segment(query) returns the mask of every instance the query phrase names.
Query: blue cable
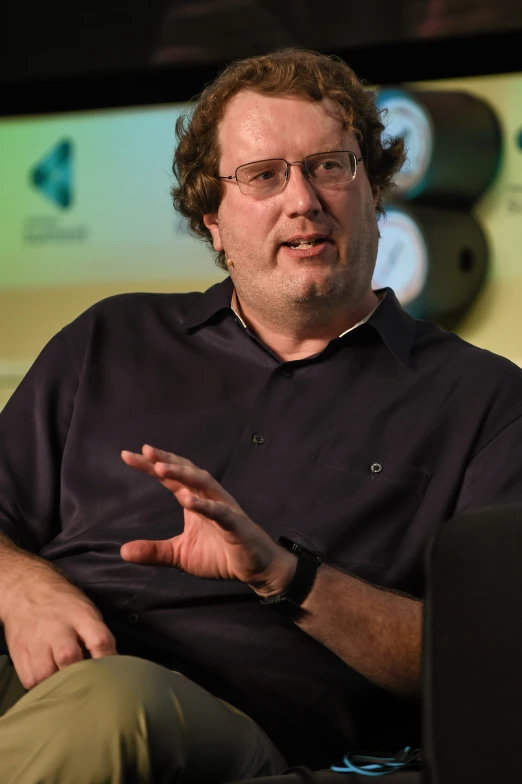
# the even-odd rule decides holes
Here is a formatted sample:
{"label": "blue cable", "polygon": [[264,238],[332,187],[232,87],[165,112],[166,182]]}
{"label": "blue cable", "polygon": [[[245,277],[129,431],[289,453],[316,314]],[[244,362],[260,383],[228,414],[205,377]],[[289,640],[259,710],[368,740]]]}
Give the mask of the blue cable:
{"label": "blue cable", "polygon": [[[329,768],[334,772],[343,773],[356,773],[360,775],[375,777],[391,774],[405,768],[410,767],[412,762],[417,762],[418,758],[418,754],[414,752],[410,755],[411,747],[407,746],[399,754],[394,757],[383,757],[369,756],[357,754],[346,754],[343,758],[344,767],[333,765]],[[357,759],[357,765],[352,761],[351,757]]]}

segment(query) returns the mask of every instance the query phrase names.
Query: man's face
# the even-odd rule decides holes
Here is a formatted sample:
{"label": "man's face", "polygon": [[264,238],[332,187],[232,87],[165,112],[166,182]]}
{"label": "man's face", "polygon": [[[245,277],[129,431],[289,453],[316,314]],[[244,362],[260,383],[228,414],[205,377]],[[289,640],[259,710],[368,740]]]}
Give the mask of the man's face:
{"label": "man's face", "polygon": [[[372,193],[362,161],[354,181],[328,190],[319,188],[306,177],[301,166],[291,166],[288,183],[281,192],[264,198],[242,194],[235,180],[224,181],[224,193],[217,213],[204,216],[205,223],[211,232],[214,248],[233,261],[231,275],[241,302],[258,312],[267,309],[280,312],[290,305],[332,306],[357,307],[368,297],[377,250],[378,236],[375,205],[378,193]],[[230,100],[219,127],[220,175],[231,175],[241,164],[273,158],[283,158],[290,162],[299,161],[312,154],[325,151],[348,150],[360,156],[360,147],[353,132],[344,128],[342,115],[337,105],[328,99],[313,103],[300,97],[272,96],[245,91],[237,94]],[[315,234],[327,239],[315,248],[295,250],[286,243],[299,237],[305,238]]]}

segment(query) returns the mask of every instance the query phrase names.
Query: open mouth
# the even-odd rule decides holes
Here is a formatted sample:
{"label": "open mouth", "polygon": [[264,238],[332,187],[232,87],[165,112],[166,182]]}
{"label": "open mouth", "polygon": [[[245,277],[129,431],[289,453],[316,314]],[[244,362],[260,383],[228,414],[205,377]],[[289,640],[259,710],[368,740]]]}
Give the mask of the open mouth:
{"label": "open mouth", "polygon": [[281,244],[291,248],[296,249],[307,249],[312,248],[329,240],[325,237],[319,237],[311,240],[298,240],[290,242],[285,242]]}

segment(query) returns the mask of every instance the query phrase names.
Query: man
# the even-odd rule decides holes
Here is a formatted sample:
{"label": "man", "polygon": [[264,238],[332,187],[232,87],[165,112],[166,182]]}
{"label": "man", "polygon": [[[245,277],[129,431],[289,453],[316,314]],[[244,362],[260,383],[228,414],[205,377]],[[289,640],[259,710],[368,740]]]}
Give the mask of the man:
{"label": "man", "polygon": [[0,518],[4,536],[0,553],[0,614],[15,672],[5,666],[0,741],[4,782],[230,781],[284,770],[289,763],[325,768],[351,749],[392,751],[418,743],[423,557],[427,540],[443,521],[465,509],[521,500],[522,378],[518,367],[403,313],[391,290],[373,293],[371,283],[378,242],[376,212],[404,153],[400,139],[381,145],[382,125],[371,95],[343,62],[310,52],[289,50],[232,64],[203,94],[190,118],[178,126],[175,203],[197,234],[210,241],[231,277],[203,294],[120,296],[97,304],[52,339],[2,413],[0,436]]}

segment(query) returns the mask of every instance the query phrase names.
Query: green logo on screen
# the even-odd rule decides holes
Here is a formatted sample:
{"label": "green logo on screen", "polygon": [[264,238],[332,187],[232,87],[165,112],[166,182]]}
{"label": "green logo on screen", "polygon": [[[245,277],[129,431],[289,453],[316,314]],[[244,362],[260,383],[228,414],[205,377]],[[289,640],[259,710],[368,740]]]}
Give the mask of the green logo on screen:
{"label": "green logo on screen", "polygon": [[40,192],[57,206],[63,209],[69,208],[72,204],[73,198],[73,148],[71,140],[62,140],[51,149],[32,169],[30,175],[30,181]]}

